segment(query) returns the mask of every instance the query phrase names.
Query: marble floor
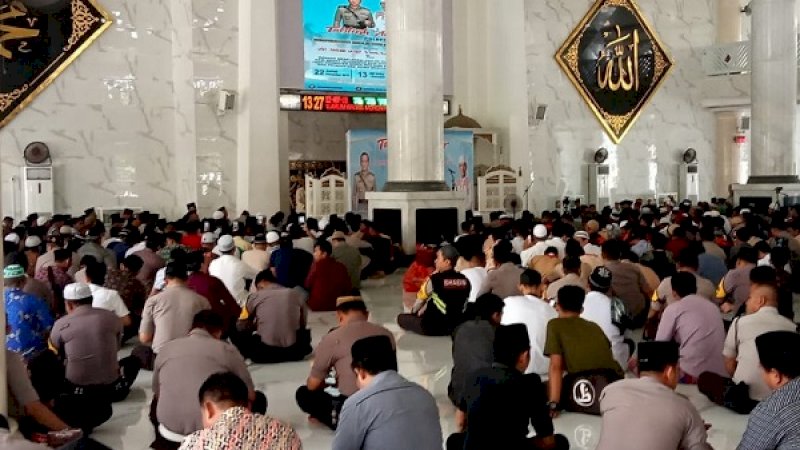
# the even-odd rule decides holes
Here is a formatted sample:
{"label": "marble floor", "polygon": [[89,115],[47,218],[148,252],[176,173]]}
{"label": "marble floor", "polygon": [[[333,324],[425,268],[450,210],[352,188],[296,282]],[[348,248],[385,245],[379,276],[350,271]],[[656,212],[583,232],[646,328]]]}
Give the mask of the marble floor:
{"label": "marble floor", "polygon": [[[371,320],[389,328],[397,337],[399,366],[401,374],[430,390],[438,402],[443,433],[448,436],[454,429],[454,408],[446,395],[451,367],[451,344],[449,338],[431,338],[408,334],[399,329],[394,320],[401,307],[401,279],[398,274],[379,281],[369,280],[364,287],[363,294],[371,311]],[[269,400],[269,414],[292,424],[301,436],[305,450],[323,450],[331,447],[333,433],[322,426],[310,423],[295,404],[294,393],[297,387],[304,383],[309,371],[310,361],[275,365],[252,366],[251,370],[257,389],[266,392]],[[151,397],[151,373],[143,372],[137,380],[128,400],[114,406],[114,418],[94,431],[93,438],[115,450],[142,450],[148,448],[154,433],[146,415]],[[684,387],[678,390],[688,396],[700,410],[705,420],[711,424],[710,441],[716,450],[735,450],[745,428],[747,416],[740,416],[712,404],[694,388]],[[598,417],[566,413],[555,421],[556,430],[569,438],[574,449],[593,449],[597,444],[600,432],[600,421]],[[315,342],[337,322],[334,313],[311,314],[310,323]]]}

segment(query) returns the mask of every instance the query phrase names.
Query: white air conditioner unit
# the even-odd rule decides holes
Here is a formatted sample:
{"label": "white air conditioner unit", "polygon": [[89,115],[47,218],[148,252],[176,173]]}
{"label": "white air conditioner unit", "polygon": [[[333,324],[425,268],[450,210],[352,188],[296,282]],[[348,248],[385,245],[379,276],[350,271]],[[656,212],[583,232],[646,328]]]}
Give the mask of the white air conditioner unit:
{"label": "white air conditioner unit", "polygon": [[679,202],[687,199],[692,201],[693,203],[697,203],[700,199],[699,165],[698,163],[682,163],[679,168],[679,198],[677,199]]}
{"label": "white air conditioner unit", "polygon": [[589,199],[588,197],[589,204],[595,204],[598,210],[612,205],[610,183],[610,166],[606,164],[589,164]]}
{"label": "white air conditioner unit", "polygon": [[25,216],[35,213],[41,215],[52,216],[54,213],[54,199],[53,168],[41,166],[24,166],[22,169],[22,200],[23,212]]}

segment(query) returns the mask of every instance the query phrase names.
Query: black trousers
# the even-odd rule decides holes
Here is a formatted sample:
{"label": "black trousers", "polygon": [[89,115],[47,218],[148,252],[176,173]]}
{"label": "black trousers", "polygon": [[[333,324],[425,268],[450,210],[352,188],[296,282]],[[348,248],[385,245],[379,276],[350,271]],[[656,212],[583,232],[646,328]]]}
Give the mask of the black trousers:
{"label": "black trousers", "polygon": [[75,392],[90,391],[113,402],[123,401],[128,396],[130,389],[138,375],[141,367],[139,359],[133,356],[126,357],[119,361],[121,372],[119,379],[110,385],[102,386],[89,386],[82,389],[65,379],[65,369],[63,364],[53,352],[45,351],[30,360],[28,368],[31,375],[32,384],[43,402],[47,403],[65,395],[74,395]]}
{"label": "black trousers", "polygon": [[715,373],[705,372],[698,377],[698,387],[699,391],[708,397],[714,403],[729,409],[740,414],[749,414],[759,402],[751,399],[749,396],[749,388],[743,383],[736,384],[732,379],[721,376]]}
{"label": "black trousers", "polygon": [[141,369],[148,371],[152,371],[154,366],[155,359],[157,355],[153,351],[152,347],[144,345],[138,345],[132,350],[131,355],[139,360]]}
{"label": "black trousers", "polygon": [[245,358],[250,359],[253,363],[260,364],[266,364],[296,361],[301,361],[312,352],[310,330],[305,329],[297,331],[297,340],[295,344],[289,347],[277,347],[268,345],[263,342],[260,336],[247,331],[243,332],[239,332],[231,335],[231,340]]}
{"label": "black trousers", "polygon": [[344,396],[334,397],[322,390],[311,391],[305,386],[301,386],[296,393],[296,401],[301,410],[308,414],[313,418],[324,424],[333,430],[335,430],[338,424],[339,415],[345,400],[348,398]]}
{"label": "black trousers", "polygon": [[451,333],[447,326],[443,326],[439,327],[423,326],[423,318],[415,314],[400,314],[397,318],[397,324],[403,329],[418,334],[428,336],[449,336]]}
{"label": "black trousers", "polygon": [[[446,443],[446,450],[465,450],[466,433],[455,433],[450,435]],[[512,448],[515,450],[539,450],[543,448],[537,442],[535,438],[527,439],[527,442],[521,446],[516,446]],[[555,450],[569,450],[570,446],[568,439],[564,435],[556,434],[555,438],[556,443]],[[504,447],[510,449],[511,447]]]}

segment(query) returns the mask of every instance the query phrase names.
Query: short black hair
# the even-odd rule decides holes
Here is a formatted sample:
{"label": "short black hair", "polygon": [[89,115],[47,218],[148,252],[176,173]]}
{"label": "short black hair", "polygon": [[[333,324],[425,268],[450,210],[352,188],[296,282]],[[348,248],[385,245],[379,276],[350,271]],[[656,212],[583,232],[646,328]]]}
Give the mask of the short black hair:
{"label": "short black hair", "polygon": [[492,254],[495,261],[499,264],[503,264],[511,261],[513,251],[512,248],[511,243],[505,240],[501,240],[494,246]]}
{"label": "short black hair", "polygon": [[504,306],[504,301],[498,296],[494,294],[486,293],[477,298],[474,304],[474,311],[477,316],[485,320],[489,320],[495,313],[502,313]]}
{"label": "short black hair", "polygon": [[777,271],[773,267],[767,266],[759,266],[752,269],[750,273],[749,279],[751,283],[761,285],[766,285],[777,286]]}
{"label": "short black hair", "polygon": [[347,313],[351,311],[358,311],[362,312],[366,314],[368,311],[366,304],[363,300],[352,301],[340,304],[336,306],[336,311],[344,313]]}
{"label": "short black hair", "polygon": [[200,250],[189,252],[185,261],[186,270],[191,272],[195,272],[200,270],[204,261],[204,251]]}
{"label": "short black hair", "polygon": [[54,260],[57,262],[62,262],[67,260],[72,257],[72,252],[66,249],[61,248],[54,250]]}
{"label": "short black hair", "polygon": [[621,258],[622,254],[621,246],[619,241],[612,239],[603,243],[602,248],[602,253],[605,259],[610,260],[618,260]]}
{"label": "short black hair", "polygon": [[105,280],[107,273],[107,269],[104,263],[99,262],[95,261],[96,262],[86,265],[86,275],[89,280],[94,284],[102,286],[105,282]]}
{"label": "short black hair", "polygon": [[279,284],[277,279],[270,269],[266,269],[258,273],[253,283],[257,286],[260,283],[265,281],[271,284]]}
{"label": "short black hair", "polygon": [[561,309],[569,312],[580,313],[582,310],[586,294],[585,290],[581,287],[577,286],[569,285],[559,289],[557,296],[557,300],[558,304]]}
{"label": "short black hair", "polygon": [[211,334],[224,331],[225,326],[223,318],[217,313],[210,310],[203,310],[194,315],[192,325],[192,329],[200,328],[206,330]]}
{"label": "short black hair", "polygon": [[786,331],[776,331],[763,334],[757,337],[755,342],[758,352],[761,365],[767,371],[774,369],[781,374],[791,378],[797,378],[800,374],[800,335],[794,332]]}
{"label": "short black hair", "polygon": [[769,244],[765,241],[761,241],[757,242],[754,247],[757,252],[768,254],[771,252],[771,248]]}
{"label": "short black hair", "polygon": [[207,401],[217,404],[225,402],[229,402],[237,406],[243,407],[247,407],[249,403],[249,389],[245,382],[235,374],[231,372],[215,373],[207,378],[200,388],[198,397],[201,404]]}
{"label": "short black hair", "polygon": [[180,243],[182,239],[182,235],[180,232],[174,231],[166,234],[166,239],[172,240],[178,243]]}
{"label": "short black hair", "polygon": [[397,357],[391,340],[388,336],[382,335],[378,336],[372,336],[360,339],[353,343],[351,347],[351,354],[352,358],[351,367],[361,369],[372,375],[376,375],[383,372],[391,370],[398,371]]}
{"label": "short black hair", "polygon": [[90,255],[85,255],[80,259],[79,264],[82,266],[88,266],[95,263],[98,263],[98,261],[94,256]]}
{"label": "short black hair", "polygon": [[137,255],[133,254],[123,259],[122,263],[129,271],[133,273],[138,273],[144,265],[142,258]]}
{"label": "short black hair", "polygon": [[332,248],[331,244],[327,240],[321,239],[320,239],[316,241],[315,246],[317,248],[319,248],[320,252],[324,253],[328,255],[332,254]]}
{"label": "short black hair", "polygon": [[525,269],[520,275],[520,284],[524,286],[528,286],[532,287],[542,285],[542,278],[541,274],[537,271],[533,269]]}
{"label": "short black hair", "polygon": [[176,247],[170,251],[169,258],[172,261],[180,261],[185,263],[188,254],[185,249],[180,247]]}
{"label": "short black hair", "polygon": [[151,233],[146,239],[146,244],[145,244],[147,248],[153,250],[157,250],[164,245],[164,239],[163,235],[156,233]]}
{"label": "short black hair", "polygon": [[183,262],[176,261],[172,261],[166,265],[165,274],[165,279],[177,279],[185,281],[188,277],[186,266]]}
{"label": "short black hair", "polygon": [[690,247],[685,249],[679,253],[677,262],[679,266],[689,268],[696,270],[699,268],[699,255],[696,249]]}
{"label": "short black hair", "polygon": [[562,265],[564,272],[573,273],[580,273],[582,262],[580,258],[572,257],[567,257],[563,260]]}
{"label": "short black hair", "polygon": [[520,355],[526,351],[530,351],[530,339],[525,324],[512,324],[498,327],[495,333],[495,338],[493,346],[494,356],[494,361],[501,364],[511,367],[515,366]]}
{"label": "short black hair", "polygon": [[680,298],[695,294],[697,293],[697,280],[694,274],[686,272],[679,272],[671,277],[671,286],[673,291],[677,293]]}
{"label": "short black hair", "polygon": [[755,248],[747,246],[743,246],[739,251],[737,255],[737,259],[751,264],[756,264],[758,261],[758,254]]}

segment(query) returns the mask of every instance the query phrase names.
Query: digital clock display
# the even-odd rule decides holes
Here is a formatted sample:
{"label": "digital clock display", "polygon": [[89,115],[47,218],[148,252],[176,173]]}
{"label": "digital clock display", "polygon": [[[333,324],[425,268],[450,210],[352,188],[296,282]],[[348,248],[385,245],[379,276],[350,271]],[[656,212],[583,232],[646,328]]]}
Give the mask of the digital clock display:
{"label": "digital clock display", "polygon": [[366,113],[386,113],[387,109],[387,101],[385,97],[362,96],[332,95],[303,95],[301,98],[301,107],[304,111],[327,112],[343,112]]}

